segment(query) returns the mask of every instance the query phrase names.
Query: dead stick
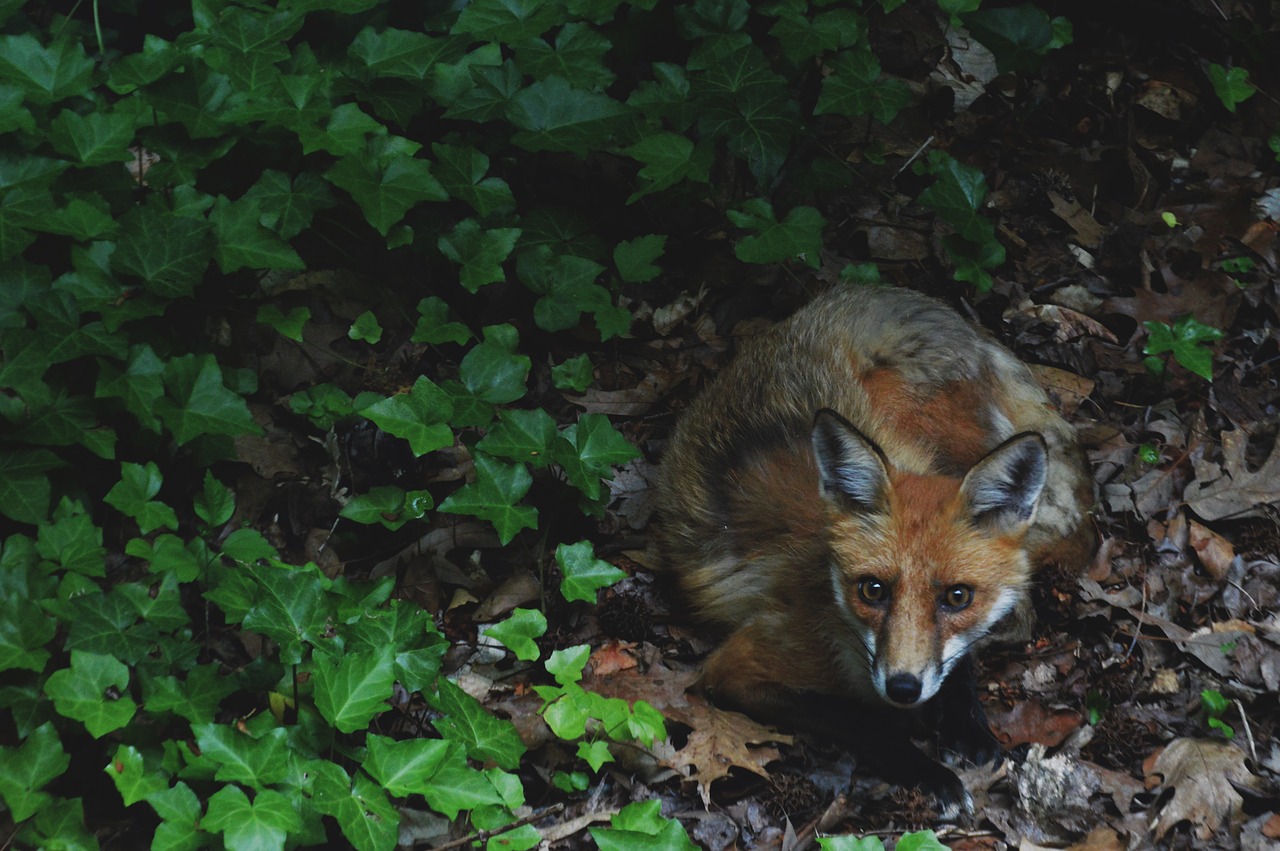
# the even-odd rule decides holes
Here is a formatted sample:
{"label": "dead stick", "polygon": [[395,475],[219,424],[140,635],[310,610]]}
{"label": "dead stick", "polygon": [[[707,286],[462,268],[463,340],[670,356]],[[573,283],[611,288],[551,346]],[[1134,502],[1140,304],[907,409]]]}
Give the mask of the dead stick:
{"label": "dead stick", "polygon": [[413,847],[432,847],[434,851],[442,851],[467,845],[474,842],[486,842],[491,838],[509,832],[525,825],[562,812],[565,805],[561,803],[557,803],[543,810],[532,813],[512,823],[493,830],[480,831],[468,836],[448,842],[437,846],[417,845]]}

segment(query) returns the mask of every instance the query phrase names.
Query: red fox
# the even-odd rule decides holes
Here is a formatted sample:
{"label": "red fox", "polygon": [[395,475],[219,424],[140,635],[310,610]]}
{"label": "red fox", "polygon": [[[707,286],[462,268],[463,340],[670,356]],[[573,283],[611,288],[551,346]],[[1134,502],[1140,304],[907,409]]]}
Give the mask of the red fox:
{"label": "red fox", "polygon": [[695,618],[727,634],[703,667],[702,686],[712,699],[766,720],[806,727],[844,743],[874,772],[895,783],[917,786],[935,795],[947,817],[969,807],[969,796],[955,773],[911,745],[892,708],[925,708],[945,753],[984,763],[1000,754],[977,697],[968,655],[1001,618],[1023,604],[1032,570],[1047,561],[1082,567],[1092,551],[1092,485],[1077,439],[1023,364],[940,302],[907,290],[841,287],[824,295],[742,346],[736,358],[681,416],[664,455],[658,501],[657,542]]}

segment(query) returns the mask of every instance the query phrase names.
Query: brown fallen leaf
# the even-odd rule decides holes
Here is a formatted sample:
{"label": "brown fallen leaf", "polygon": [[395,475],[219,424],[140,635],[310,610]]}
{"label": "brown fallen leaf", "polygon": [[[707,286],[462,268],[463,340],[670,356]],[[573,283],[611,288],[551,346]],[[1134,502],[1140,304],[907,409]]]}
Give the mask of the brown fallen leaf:
{"label": "brown fallen leaf", "polygon": [[687,709],[667,716],[692,728],[684,747],[663,761],[666,765],[686,777],[696,781],[704,805],[710,806],[710,787],[713,782],[728,775],[732,768],[739,767],[767,778],[766,765],[780,758],[780,753],[773,743],[790,744],[794,738],[765,726],[742,714],[720,709],[695,695],[688,695]]}
{"label": "brown fallen leaf", "polygon": [[595,676],[603,677],[634,668],[639,664],[632,652],[636,647],[636,643],[613,640],[607,642],[591,653],[590,660],[592,671]]}
{"label": "brown fallen leaf", "polygon": [[1204,520],[1211,521],[1226,518],[1263,517],[1268,515],[1265,506],[1280,503],[1280,442],[1274,447],[1270,455],[1260,468],[1251,472],[1247,460],[1248,436],[1243,428],[1221,433],[1223,464],[1220,477],[1212,479],[1202,478],[1202,474],[1208,475],[1208,465],[1198,465],[1195,480],[1188,485],[1183,496],[1189,507]]}
{"label": "brown fallen leaf", "polygon": [[1225,578],[1235,556],[1234,547],[1227,539],[1191,519],[1189,523],[1189,541],[1203,566],[1215,580],[1221,581]]}
{"label": "brown fallen leaf", "polygon": [[1212,740],[1181,738],[1173,741],[1155,757],[1147,771],[1149,780],[1157,775],[1163,778],[1162,786],[1175,790],[1153,825],[1157,842],[1179,822],[1188,821],[1194,825],[1196,837],[1206,841],[1215,834],[1225,818],[1231,824],[1237,824],[1243,818],[1243,799],[1231,784],[1257,789],[1259,781],[1244,764],[1244,753],[1233,744]]}
{"label": "brown fallen leaf", "polygon": [[1048,196],[1052,204],[1052,212],[1072,228],[1080,245],[1091,248],[1096,248],[1101,245],[1107,234],[1107,228],[1103,227],[1076,199],[1068,200],[1057,192],[1049,191]]}
{"label": "brown fallen leaf", "polygon": [[993,732],[1002,745],[1007,749],[1023,744],[1036,743],[1052,747],[1059,744],[1082,725],[1083,719],[1080,713],[1070,710],[1054,710],[1043,706],[1039,700],[1027,700],[1019,703],[1006,713],[994,709],[987,712]]}

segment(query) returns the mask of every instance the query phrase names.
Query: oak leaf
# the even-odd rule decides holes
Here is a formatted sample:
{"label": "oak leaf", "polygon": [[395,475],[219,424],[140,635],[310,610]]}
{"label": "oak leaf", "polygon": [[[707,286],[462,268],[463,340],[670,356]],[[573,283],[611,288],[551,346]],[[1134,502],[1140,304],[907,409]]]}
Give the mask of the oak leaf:
{"label": "oak leaf", "polygon": [[1256,788],[1259,780],[1245,766],[1243,752],[1233,744],[1214,740],[1181,738],[1173,741],[1156,757],[1147,774],[1163,776],[1163,786],[1173,788],[1173,794],[1154,823],[1155,837],[1158,843],[1169,830],[1182,821],[1191,821],[1199,840],[1208,840],[1220,827],[1224,819],[1234,826],[1243,820],[1243,799],[1232,785]]}
{"label": "oak leaf", "polygon": [[1280,503],[1280,444],[1273,448],[1267,460],[1257,470],[1250,472],[1247,460],[1248,436],[1242,428],[1222,433],[1223,467],[1219,476],[1209,479],[1211,464],[1196,464],[1196,479],[1184,490],[1184,498],[1191,509],[1204,520],[1212,521],[1228,517],[1235,518],[1266,516],[1265,506]]}

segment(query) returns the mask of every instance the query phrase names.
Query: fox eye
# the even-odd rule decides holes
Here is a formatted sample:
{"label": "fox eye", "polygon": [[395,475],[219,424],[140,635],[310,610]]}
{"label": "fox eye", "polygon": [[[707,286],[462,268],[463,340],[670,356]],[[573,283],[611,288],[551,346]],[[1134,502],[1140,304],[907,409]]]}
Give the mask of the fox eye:
{"label": "fox eye", "polygon": [[974,591],[971,586],[960,584],[947,588],[943,594],[942,601],[945,608],[954,611],[962,610],[970,605],[974,596]]}
{"label": "fox eye", "polygon": [[867,604],[882,604],[888,599],[888,592],[884,584],[876,578],[867,577],[858,581],[857,588],[859,596]]}

